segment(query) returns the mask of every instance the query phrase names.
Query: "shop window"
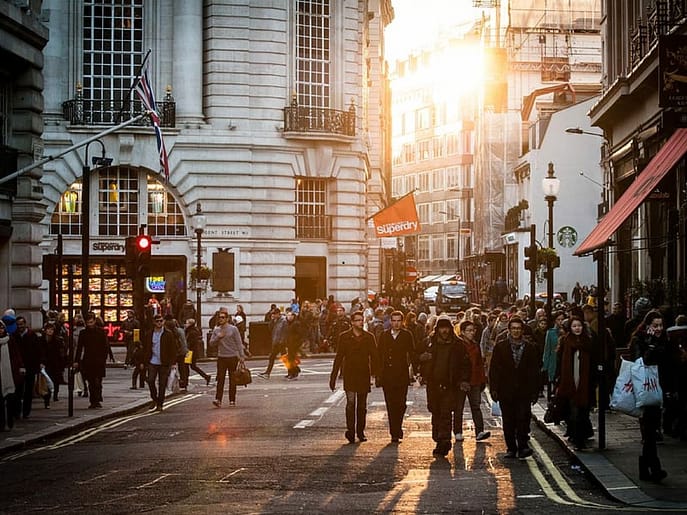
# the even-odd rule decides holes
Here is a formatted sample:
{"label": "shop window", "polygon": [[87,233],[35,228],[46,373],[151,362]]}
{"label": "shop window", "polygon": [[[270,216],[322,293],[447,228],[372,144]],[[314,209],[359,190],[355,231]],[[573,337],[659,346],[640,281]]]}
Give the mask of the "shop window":
{"label": "shop window", "polygon": [[51,217],[50,230],[50,234],[76,235],[80,235],[82,223],[81,220],[81,181],[77,181],[63,194],[54,211]]}

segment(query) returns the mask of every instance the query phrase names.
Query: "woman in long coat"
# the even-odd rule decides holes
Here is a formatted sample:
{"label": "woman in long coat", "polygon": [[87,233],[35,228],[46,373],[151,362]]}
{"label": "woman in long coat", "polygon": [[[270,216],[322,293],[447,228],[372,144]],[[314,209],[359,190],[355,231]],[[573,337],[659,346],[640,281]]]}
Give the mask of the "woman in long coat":
{"label": "woman in long coat", "polygon": [[578,448],[584,448],[586,439],[593,434],[589,413],[594,399],[594,366],[592,356],[592,340],[585,330],[583,321],[577,317],[571,317],[569,324],[570,332],[561,338],[559,351],[561,355],[556,396],[568,404],[569,414],[567,421],[569,440]]}

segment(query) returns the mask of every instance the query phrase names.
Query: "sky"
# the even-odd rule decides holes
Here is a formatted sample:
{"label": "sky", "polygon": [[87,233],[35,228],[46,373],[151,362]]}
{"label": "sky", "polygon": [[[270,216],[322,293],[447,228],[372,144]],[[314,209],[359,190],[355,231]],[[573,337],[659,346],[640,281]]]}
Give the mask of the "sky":
{"label": "sky", "polygon": [[[392,61],[403,57],[414,51],[428,46],[432,40],[443,28],[447,28],[457,25],[463,25],[466,29],[470,24],[470,22],[481,18],[482,9],[472,8],[473,0],[392,0],[395,16],[393,21],[385,30],[385,48],[387,60]],[[486,9],[487,14],[491,11]]]}

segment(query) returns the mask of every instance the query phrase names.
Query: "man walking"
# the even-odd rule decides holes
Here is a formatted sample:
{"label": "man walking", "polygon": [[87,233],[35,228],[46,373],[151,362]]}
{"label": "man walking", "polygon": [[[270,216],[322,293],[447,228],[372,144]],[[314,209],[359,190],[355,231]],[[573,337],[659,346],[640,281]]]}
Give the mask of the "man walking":
{"label": "man walking", "polygon": [[355,441],[355,434],[362,443],[367,440],[365,434],[367,397],[370,390],[371,375],[376,375],[377,367],[377,351],[373,335],[363,329],[364,315],[360,310],[351,315],[352,328],[340,334],[337,345],[336,354],[330,376],[329,386],[333,392],[336,387],[336,380],[343,367],[343,384],[347,399],[345,412],[347,429],[344,435],[351,444]]}
{"label": "man walking", "polygon": [[286,344],[288,326],[285,317],[281,316],[281,311],[275,307],[272,311],[269,326],[271,337],[271,352],[269,358],[268,365],[265,372],[258,374],[258,376],[264,379],[269,379],[273,367],[277,356],[281,354]]}
{"label": "man walking", "polygon": [[78,345],[75,356],[74,369],[81,371],[83,377],[87,382],[89,386],[89,409],[102,408],[102,381],[106,374],[106,362],[109,350],[109,346],[105,332],[96,325],[96,316],[94,312],[89,312],[85,320],[86,326],[79,334]]}
{"label": "man walking", "polygon": [[153,403],[153,407],[158,413],[162,411],[165,398],[167,383],[171,367],[176,361],[177,353],[176,334],[164,328],[164,319],[161,313],[153,316],[154,329],[147,334],[144,348],[145,362],[148,366],[148,379],[150,394]]}
{"label": "man walking", "polygon": [[402,423],[406,408],[406,403],[414,345],[413,336],[410,331],[402,327],[404,318],[402,311],[394,311],[391,315],[391,328],[382,333],[378,342],[379,366],[379,373],[376,378],[376,387],[381,386],[383,389],[392,443],[399,443],[403,436]]}
{"label": "man walking", "polygon": [[532,455],[532,451],[527,444],[530,430],[531,404],[537,401],[540,383],[540,370],[539,354],[534,344],[523,337],[524,323],[519,317],[513,317],[508,321],[508,332],[498,339],[494,348],[489,373],[489,386],[492,399],[500,403],[502,415],[504,436],[507,447],[506,457],[524,459]]}
{"label": "man walking", "polygon": [[455,334],[453,326],[449,317],[442,314],[438,320],[426,352],[421,355],[421,372],[427,386],[427,405],[431,415],[432,437],[436,444],[433,454],[437,456],[446,456],[450,450],[451,446],[452,414],[455,408],[458,389],[469,385],[471,367],[469,358],[467,353]]}
{"label": "man walking", "polygon": [[244,349],[240,334],[237,328],[233,325],[229,323],[229,314],[227,308],[220,308],[220,312],[218,316],[218,324],[213,330],[210,343],[217,345],[218,352],[217,365],[217,376],[216,397],[212,404],[219,409],[222,405],[223,393],[225,379],[228,372],[229,378],[229,406],[235,406],[236,402],[236,385],[231,376],[231,372],[235,371],[239,362],[245,359]]}

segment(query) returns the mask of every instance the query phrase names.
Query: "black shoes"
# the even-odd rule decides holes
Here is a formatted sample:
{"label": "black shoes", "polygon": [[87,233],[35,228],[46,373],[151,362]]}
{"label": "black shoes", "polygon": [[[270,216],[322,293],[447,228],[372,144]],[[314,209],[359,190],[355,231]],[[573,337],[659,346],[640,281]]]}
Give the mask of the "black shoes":
{"label": "black shoes", "polygon": [[346,431],[345,434],[345,436],[349,443],[354,443],[355,439],[355,438],[352,432],[348,431]]}
{"label": "black shoes", "polygon": [[451,448],[451,444],[450,441],[448,442],[440,442],[438,443],[433,451],[433,455],[437,456],[441,456],[443,457],[447,456]]}
{"label": "black shoes", "polygon": [[532,449],[528,448],[523,448],[525,449],[520,449],[517,454],[518,459],[523,460],[531,456],[532,456],[533,452]]}
{"label": "black shoes", "polygon": [[211,375],[208,375],[206,378],[206,386],[209,386],[211,379]]}
{"label": "black shoes", "polygon": [[509,459],[513,459],[517,457],[517,452],[513,450],[508,450],[510,451],[507,451],[504,457]]}
{"label": "black shoes", "polygon": [[364,442],[368,440],[364,434],[365,433],[360,433],[357,435],[360,442]]}
{"label": "black shoes", "polygon": [[667,477],[667,472],[661,469],[660,459],[656,458],[649,460],[642,456],[639,456],[639,474],[640,480],[659,482]]}

